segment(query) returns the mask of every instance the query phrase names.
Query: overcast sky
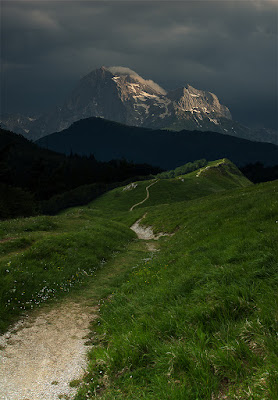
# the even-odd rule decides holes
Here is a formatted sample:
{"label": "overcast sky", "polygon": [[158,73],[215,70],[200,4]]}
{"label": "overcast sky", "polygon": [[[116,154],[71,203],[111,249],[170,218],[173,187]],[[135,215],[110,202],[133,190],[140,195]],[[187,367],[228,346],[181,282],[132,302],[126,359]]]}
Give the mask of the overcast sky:
{"label": "overcast sky", "polygon": [[234,119],[251,126],[263,126],[277,129],[278,55],[277,37],[278,5],[277,0],[217,1],[204,0],[184,1],[85,1],[25,0],[17,1],[1,1],[1,82],[2,112],[17,112],[28,113],[41,112],[61,103],[82,76],[101,66],[123,66],[131,68],[146,79],[152,79],[166,89],[174,89],[188,83],[197,88],[214,92],[223,104],[229,106]]}

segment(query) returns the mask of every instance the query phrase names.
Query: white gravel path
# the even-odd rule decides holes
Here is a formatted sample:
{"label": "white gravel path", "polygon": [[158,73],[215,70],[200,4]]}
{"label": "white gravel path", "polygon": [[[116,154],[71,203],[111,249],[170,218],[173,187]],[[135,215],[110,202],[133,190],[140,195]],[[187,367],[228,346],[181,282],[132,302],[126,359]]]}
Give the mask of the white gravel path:
{"label": "white gravel path", "polygon": [[151,226],[146,226],[140,225],[141,221],[143,220],[146,215],[145,213],[144,216],[138,220],[131,226],[130,225],[130,229],[134,231],[139,239],[148,240],[153,240],[151,239],[157,240],[161,237],[166,236],[171,236],[174,234],[165,233],[161,232],[155,235]]}
{"label": "white gravel path", "polygon": [[136,206],[143,204],[146,200],[147,201],[149,197],[149,189],[152,185],[156,184],[159,180],[156,180],[146,187],[146,195],[145,199],[140,202],[133,205],[130,209],[131,212]]}
{"label": "white gravel path", "polygon": [[89,332],[89,321],[96,317],[96,309],[89,309],[72,302],[66,302],[61,305],[54,306],[50,309],[39,310],[35,317],[28,318],[17,324],[14,330],[7,333],[0,337],[0,400],[46,400],[71,399],[76,392],[76,388],[72,388],[68,385],[72,380],[81,378],[85,372],[87,360],[86,355],[88,348],[85,344],[85,337]]}

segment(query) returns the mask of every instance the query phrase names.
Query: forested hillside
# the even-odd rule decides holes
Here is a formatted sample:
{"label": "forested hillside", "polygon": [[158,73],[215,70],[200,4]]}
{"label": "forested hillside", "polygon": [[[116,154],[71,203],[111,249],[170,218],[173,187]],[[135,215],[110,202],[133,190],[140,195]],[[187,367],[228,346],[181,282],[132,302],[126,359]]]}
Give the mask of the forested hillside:
{"label": "forested hillside", "polygon": [[[22,215],[30,215],[40,212],[55,212],[62,208],[69,206],[86,203],[118,182],[146,176],[152,173],[158,173],[160,169],[143,164],[136,165],[123,159],[106,162],[97,161],[92,154],[87,156],[81,156],[74,154],[67,156],[39,147],[21,136],[5,130],[0,130],[0,218]],[[54,201],[46,202],[54,196],[60,196]]]}

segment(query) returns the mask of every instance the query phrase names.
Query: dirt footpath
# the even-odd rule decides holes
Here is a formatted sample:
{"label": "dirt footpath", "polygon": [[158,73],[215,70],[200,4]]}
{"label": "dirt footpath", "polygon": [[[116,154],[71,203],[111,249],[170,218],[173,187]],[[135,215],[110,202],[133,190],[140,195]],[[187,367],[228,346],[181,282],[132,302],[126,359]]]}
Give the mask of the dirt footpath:
{"label": "dirt footpath", "polygon": [[89,322],[96,317],[97,307],[88,309],[72,302],[66,302],[51,308],[38,311],[35,317],[27,318],[17,325],[14,332],[8,332],[0,337],[0,400],[44,400],[71,399],[77,390],[68,386],[71,381],[82,377],[86,368],[86,354],[89,348],[85,344],[86,340],[85,336],[89,333]]}

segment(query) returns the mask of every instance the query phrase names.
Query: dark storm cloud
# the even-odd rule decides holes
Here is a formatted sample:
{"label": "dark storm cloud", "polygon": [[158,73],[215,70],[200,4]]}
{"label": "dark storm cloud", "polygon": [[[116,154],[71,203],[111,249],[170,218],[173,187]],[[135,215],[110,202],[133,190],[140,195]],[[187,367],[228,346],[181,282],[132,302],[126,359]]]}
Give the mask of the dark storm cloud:
{"label": "dark storm cloud", "polygon": [[2,1],[2,76],[4,80],[3,108],[12,111],[37,111],[60,102],[81,76],[102,65],[119,65],[131,68],[147,79],[152,79],[168,89],[189,83],[198,88],[215,92],[223,103],[230,107],[235,119],[254,125],[275,126],[277,99],[277,3],[273,1],[186,1],[182,2],[164,1],[142,2],[66,1],[24,1]]}

